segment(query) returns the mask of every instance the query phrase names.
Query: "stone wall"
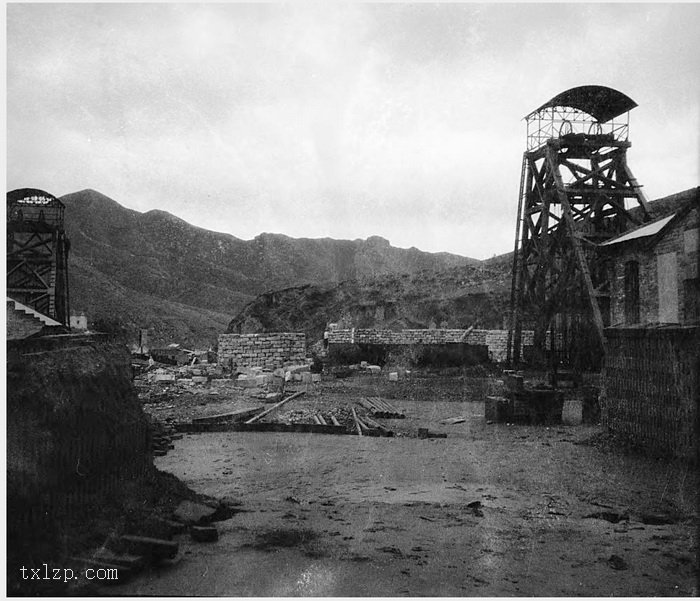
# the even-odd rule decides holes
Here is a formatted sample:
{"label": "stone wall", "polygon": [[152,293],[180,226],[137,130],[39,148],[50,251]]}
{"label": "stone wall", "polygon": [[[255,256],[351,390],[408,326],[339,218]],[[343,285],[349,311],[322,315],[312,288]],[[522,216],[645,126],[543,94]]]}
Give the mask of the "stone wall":
{"label": "stone wall", "polygon": [[[350,329],[336,329],[328,332],[328,345],[339,344],[356,344],[393,346],[418,344],[435,346],[455,344],[462,344],[476,346],[486,346],[491,360],[498,363],[506,361],[508,330],[427,329],[409,329],[397,331],[386,330],[354,328]],[[522,331],[522,342],[524,347],[532,346],[533,331]]]}
{"label": "stone wall", "polygon": [[644,447],[661,450],[679,457],[696,458],[698,439],[698,396],[700,392],[700,327],[636,328],[606,328],[607,351],[604,362],[602,399],[601,404],[603,423],[610,431]]}
{"label": "stone wall", "polygon": [[306,337],[304,333],[261,333],[259,334],[220,334],[218,341],[218,363],[225,365],[231,364],[240,367],[263,367],[273,369],[283,366],[287,364],[304,362],[306,357]]}
{"label": "stone wall", "polygon": [[[648,247],[649,237],[644,238],[621,244],[610,251],[612,256],[610,323],[614,326],[633,325],[626,323],[625,310],[625,265],[632,261],[638,263],[639,305],[639,324],[649,324],[667,322],[686,324],[696,323],[700,317],[698,310],[698,238],[699,218],[697,209],[693,209],[682,219],[668,230],[652,248]],[[674,272],[673,291],[659,291],[659,270]],[[675,307],[660,307],[660,301],[666,304],[673,304]]]}

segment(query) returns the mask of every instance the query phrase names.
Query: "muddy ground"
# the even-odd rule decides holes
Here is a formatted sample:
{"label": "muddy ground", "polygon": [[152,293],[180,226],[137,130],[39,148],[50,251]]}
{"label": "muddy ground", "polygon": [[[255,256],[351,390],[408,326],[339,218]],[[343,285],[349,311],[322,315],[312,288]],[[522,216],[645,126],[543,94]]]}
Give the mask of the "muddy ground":
{"label": "muddy ground", "polygon": [[[181,551],[177,564],[141,575],[128,583],[107,589],[110,595],[289,596],[689,596],[697,594],[696,472],[691,466],[620,450],[608,444],[600,426],[543,426],[486,424],[482,394],[492,391],[489,381],[435,377],[378,387],[375,379],[357,376],[341,382],[326,380],[287,410],[347,405],[358,395],[377,392],[407,413],[406,420],[378,420],[403,435],[392,438],[292,433],[223,432],[185,435],[166,456],[155,460],[158,467],[177,476],[197,492],[240,503],[241,512],[218,525],[220,537],[215,543],[194,543],[185,535],[179,536]],[[188,395],[180,402],[199,407],[199,414],[210,414],[250,404],[250,397],[218,394],[212,405]],[[419,439],[414,435],[419,427],[447,434],[446,438]],[[178,399],[159,403],[161,416],[178,411]],[[445,425],[441,419],[464,416],[462,424]],[[150,413],[159,414],[157,405],[149,405]]]}

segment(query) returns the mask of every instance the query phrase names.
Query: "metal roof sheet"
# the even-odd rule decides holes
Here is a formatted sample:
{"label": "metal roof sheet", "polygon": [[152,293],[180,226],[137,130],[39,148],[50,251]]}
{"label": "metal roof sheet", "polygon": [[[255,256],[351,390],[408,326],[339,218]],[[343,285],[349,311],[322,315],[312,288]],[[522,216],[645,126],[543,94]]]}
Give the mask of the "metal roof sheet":
{"label": "metal roof sheet", "polygon": [[559,94],[526,116],[528,118],[546,108],[565,106],[580,110],[590,115],[600,123],[604,123],[636,107],[637,103],[624,94],[609,87],[593,85],[587,85],[569,89]]}
{"label": "metal roof sheet", "polygon": [[657,221],[650,223],[600,244],[600,246],[606,246],[629,241],[635,239],[652,236],[656,234],[660,231],[677,215],[674,213]]}

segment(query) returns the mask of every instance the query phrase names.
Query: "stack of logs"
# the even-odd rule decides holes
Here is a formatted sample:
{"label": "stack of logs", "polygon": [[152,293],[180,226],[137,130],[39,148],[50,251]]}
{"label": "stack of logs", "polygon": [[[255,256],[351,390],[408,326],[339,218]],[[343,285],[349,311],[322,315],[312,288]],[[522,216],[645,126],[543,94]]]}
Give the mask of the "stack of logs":
{"label": "stack of logs", "polygon": [[392,437],[395,433],[381,424],[366,416],[359,418],[354,407],[352,409],[353,418],[358,436],[381,436]]}
{"label": "stack of logs", "polygon": [[373,417],[376,417],[388,419],[405,419],[405,414],[401,412],[379,397],[368,397],[360,399],[360,404],[365,408],[369,410]]}

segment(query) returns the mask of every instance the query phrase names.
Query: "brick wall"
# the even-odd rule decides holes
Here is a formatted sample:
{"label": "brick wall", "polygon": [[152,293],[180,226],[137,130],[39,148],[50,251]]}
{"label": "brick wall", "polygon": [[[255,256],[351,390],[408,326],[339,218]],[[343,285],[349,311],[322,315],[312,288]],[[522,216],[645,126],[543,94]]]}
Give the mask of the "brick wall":
{"label": "brick wall", "polygon": [[[411,345],[417,344],[430,345],[438,345],[460,344],[486,346],[492,361],[497,362],[504,362],[506,358],[508,330],[475,330],[453,329],[409,329],[397,331],[385,330],[352,328],[354,329],[336,329],[329,331],[328,340],[329,344]],[[533,331],[522,331],[522,342],[524,347],[531,346],[533,339]]]}
{"label": "brick wall", "polygon": [[263,367],[273,369],[291,363],[304,362],[306,355],[306,337],[304,333],[262,333],[258,334],[220,334],[218,341],[218,360],[220,364],[232,363],[239,367]]}
{"label": "brick wall", "polygon": [[682,457],[690,458],[695,455],[698,441],[698,404],[700,369],[700,327],[666,327],[662,328],[610,328],[606,330],[607,351],[604,362],[602,408],[603,423],[611,431],[650,449],[658,449]]}

